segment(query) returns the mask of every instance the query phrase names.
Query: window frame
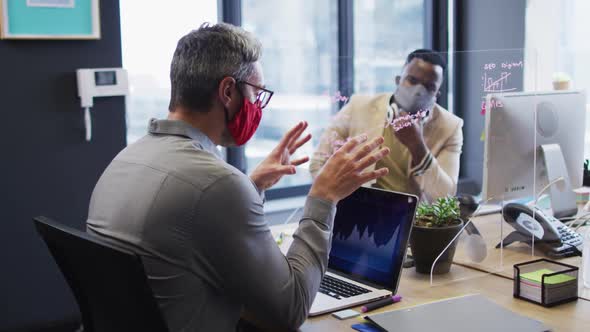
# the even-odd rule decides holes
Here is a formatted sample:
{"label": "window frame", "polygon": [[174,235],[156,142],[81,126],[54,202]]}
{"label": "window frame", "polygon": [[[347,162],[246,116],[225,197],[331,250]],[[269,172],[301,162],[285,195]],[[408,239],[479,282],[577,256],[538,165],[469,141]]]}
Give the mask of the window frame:
{"label": "window frame", "polygon": [[[242,7],[241,0],[218,0],[218,5],[219,21],[232,24],[238,26],[242,26]],[[230,147],[226,149],[226,161],[233,166],[245,174],[247,170],[245,151],[245,145],[240,147]]]}

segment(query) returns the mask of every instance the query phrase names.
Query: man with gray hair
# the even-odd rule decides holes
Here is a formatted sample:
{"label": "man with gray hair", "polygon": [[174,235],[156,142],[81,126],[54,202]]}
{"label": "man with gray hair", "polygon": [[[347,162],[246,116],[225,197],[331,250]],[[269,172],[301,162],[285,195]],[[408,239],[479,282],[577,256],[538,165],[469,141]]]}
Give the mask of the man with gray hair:
{"label": "man with gray hair", "polygon": [[366,182],[387,174],[387,170],[363,171],[389,153],[388,149],[379,147],[384,139],[378,138],[368,141],[365,134],[349,141],[327,161],[313,183],[293,242],[286,256],[281,253],[264,219],[264,191],[279,181],[283,175],[294,174],[297,166],[308,161],[308,157],[291,160],[291,155],[311,138],[303,135],[308,123],[301,122],[287,132],[269,156],[248,176],[225,162],[215,146],[232,146],[245,144],[257,129],[262,111],[273,95],[265,86],[260,62],[261,45],[249,32],[227,24],[204,25],[180,39],[173,57],[170,74],[172,86],[168,120],[150,120],[147,135],[118,154],[99,179],[92,195],[87,223],[87,231],[141,254],[151,287],[171,331],[235,331],[241,316],[270,328],[297,329],[305,320],[327,266],[336,203]]}

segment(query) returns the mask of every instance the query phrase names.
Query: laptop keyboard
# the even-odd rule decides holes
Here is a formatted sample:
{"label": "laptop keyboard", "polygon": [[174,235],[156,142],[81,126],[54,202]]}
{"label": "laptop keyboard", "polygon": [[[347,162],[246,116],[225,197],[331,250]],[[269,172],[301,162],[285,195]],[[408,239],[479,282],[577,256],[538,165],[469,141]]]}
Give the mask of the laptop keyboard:
{"label": "laptop keyboard", "polygon": [[346,298],[370,292],[370,290],[342,280],[332,277],[328,275],[325,275],[320,285],[319,292],[332,297],[338,299]]}

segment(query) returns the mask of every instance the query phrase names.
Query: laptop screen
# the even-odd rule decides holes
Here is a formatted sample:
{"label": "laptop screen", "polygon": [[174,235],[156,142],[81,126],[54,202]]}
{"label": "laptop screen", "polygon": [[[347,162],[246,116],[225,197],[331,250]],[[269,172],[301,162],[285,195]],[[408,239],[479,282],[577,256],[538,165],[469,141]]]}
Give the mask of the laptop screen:
{"label": "laptop screen", "polygon": [[362,187],[338,203],[334,222],[332,244],[329,260],[329,269],[342,272],[356,280],[370,282],[391,290],[396,289],[408,241],[417,202],[416,196],[387,191],[378,189]]}

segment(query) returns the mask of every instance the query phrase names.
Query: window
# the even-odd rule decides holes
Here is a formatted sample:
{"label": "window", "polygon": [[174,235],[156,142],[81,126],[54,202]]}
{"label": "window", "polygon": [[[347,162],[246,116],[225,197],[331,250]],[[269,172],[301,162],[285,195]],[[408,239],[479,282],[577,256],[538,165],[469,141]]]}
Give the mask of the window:
{"label": "window", "polygon": [[[242,26],[256,35],[263,44],[262,64],[267,86],[276,93],[264,111],[260,127],[245,149],[248,173],[278,144],[283,134],[299,121],[306,120],[309,124],[308,130],[313,136],[312,141],[301,148],[298,154],[311,156],[318,143],[324,128],[346,95],[339,97],[340,91],[353,91],[359,93],[392,92],[395,86],[394,77],[400,72],[407,54],[414,49],[424,47],[425,0],[344,0],[340,1],[294,0],[281,1],[261,0],[208,1],[176,0],[163,7],[149,6],[141,2],[121,1],[121,25],[124,68],[128,69],[131,93],[127,100],[128,131],[127,140],[132,143],[145,134],[148,119],[166,117],[170,95],[169,66],[178,38],[205,22],[216,23],[218,3],[231,11],[241,7]],[[307,163],[298,168],[297,175],[284,177],[267,195],[269,199],[304,192],[311,182]],[[339,59],[339,40],[350,40],[349,59]],[[353,15],[346,22],[340,21],[343,6]],[[274,196],[272,191],[288,193]],[[300,188],[296,192],[290,188]]]}
{"label": "window", "polygon": [[[276,93],[264,112],[260,127],[254,137],[247,145],[245,151],[248,171],[252,170],[276,145],[284,133],[298,121],[305,120],[309,123],[308,131],[313,135],[312,142],[305,145],[299,154],[311,156],[319,142],[322,131],[339,105],[338,101],[350,96],[340,96],[340,91],[353,91],[361,93],[392,92],[394,88],[394,76],[399,73],[408,53],[415,49],[423,47],[424,24],[424,0],[389,0],[337,1],[297,0],[281,1],[259,0],[242,0],[242,26],[253,33],[261,40],[264,48],[261,61],[267,86]],[[311,184],[307,163],[298,168],[297,175],[284,177],[273,189],[287,191],[289,187]],[[343,36],[349,31],[353,33],[353,61],[338,61],[338,40],[345,40],[351,36]],[[353,14],[352,23],[354,29],[344,29],[347,22],[339,22],[339,4],[348,3]],[[345,73],[354,73],[349,77],[337,77]],[[350,64],[355,68],[338,68]]]}
{"label": "window", "polygon": [[127,144],[134,142],[146,133],[148,120],[152,118],[163,118],[167,115],[170,96],[170,82],[169,77],[170,63],[178,40],[188,32],[199,27],[204,22],[217,23],[217,1],[213,0],[175,0],[167,1],[165,6],[157,5],[142,1],[120,1],[123,66],[128,70],[130,89],[130,94],[127,98]]}
{"label": "window", "polygon": [[[262,121],[253,139],[249,141],[245,149],[248,172],[252,171],[261,160],[268,155],[288,129],[304,119],[310,124],[307,131],[313,135],[312,141],[301,148],[298,154],[311,156],[318,142],[324,125],[329,121],[332,111],[329,94],[336,90],[337,80],[337,10],[335,1],[299,0],[293,1],[243,0],[242,24],[245,29],[255,34],[262,43],[263,51],[261,62],[267,87],[275,92],[269,104],[263,111]],[[296,175],[286,176],[274,188],[287,187],[312,183],[306,164],[298,168]]]}
{"label": "window", "polygon": [[424,0],[367,0],[354,2],[354,92],[359,93],[374,93],[393,92],[395,87],[394,77],[400,73],[408,54],[414,50],[424,47],[423,37],[424,33]]}
{"label": "window", "polygon": [[[541,91],[553,89],[553,82],[555,78],[571,78],[570,89],[583,89],[590,93],[590,46],[587,41],[590,30],[590,21],[585,17],[590,10],[590,2],[586,0],[556,1],[550,0],[531,0],[527,2],[525,43],[526,47],[526,56],[532,63],[536,63],[534,72],[526,72],[526,83],[528,88]],[[590,113],[586,115],[586,125],[585,158],[590,158]],[[590,107],[586,108],[590,111]]]}

